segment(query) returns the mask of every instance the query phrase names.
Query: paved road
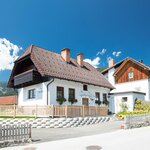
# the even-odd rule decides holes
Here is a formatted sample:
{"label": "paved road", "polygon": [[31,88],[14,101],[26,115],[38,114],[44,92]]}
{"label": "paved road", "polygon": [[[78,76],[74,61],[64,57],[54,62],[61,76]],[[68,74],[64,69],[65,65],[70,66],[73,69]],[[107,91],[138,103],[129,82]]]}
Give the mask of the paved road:
{"label": "paved road", "polygon": [[[109,132],[107,133],[94,135],[67,139],[54,141],[39,143],[30,144],[23,146],[12,147],[8,147],[1,150],[87,150],[87,147],[90,146],[98,146],[102,148],[101,150],[150,150],[150,127],[144,127],[142,128],[133,129],[127,130],[118,130],[113,132]],[[97,150],[95,149],[90,149],[93,150]]]}
{"label": "paved road", "polygon": [[93,125],[89,125],[80,127],[68,128],[59,128],[41,129],[33,129],[32,132],[32,138],[36,143],[41,142],[52,141],[64,139],[79,137],[93,135],[105,133],[115,131],[120,129],[120,125],[124,122],[118,121],[111,121],[107,122]]}

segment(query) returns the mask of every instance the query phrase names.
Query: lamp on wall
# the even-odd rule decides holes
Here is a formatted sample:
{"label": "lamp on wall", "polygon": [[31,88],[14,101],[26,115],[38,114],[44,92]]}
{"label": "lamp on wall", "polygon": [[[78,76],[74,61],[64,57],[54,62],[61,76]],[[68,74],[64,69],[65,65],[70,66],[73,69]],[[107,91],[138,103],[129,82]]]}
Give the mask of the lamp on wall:
{"label": "lamp on wall", "polygon": [[41,87],[37,89],[38,94],[39,93],[42,93],[43,91],[43,89]]}

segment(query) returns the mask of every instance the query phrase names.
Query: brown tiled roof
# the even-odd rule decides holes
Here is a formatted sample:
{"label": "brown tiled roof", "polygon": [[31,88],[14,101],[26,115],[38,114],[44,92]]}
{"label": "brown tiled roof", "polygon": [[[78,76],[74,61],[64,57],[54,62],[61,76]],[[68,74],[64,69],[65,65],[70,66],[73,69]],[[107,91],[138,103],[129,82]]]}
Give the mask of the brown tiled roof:
{"label": "brown tiled roof", "polygon": [[23,53],[23,57],[22,54],[18,59],[17,61],[30,54],[30,57],[37,69],[39,73],[43,76],[49,76],[63,79],[68,80],[90,84],[99,86],[106,87],[112,89],[114,88],[103,75],[92,66],[89,63],[85,62],[83,63],[83,67],[82,67],[77,63],[76,59],[70,58],[70,63],[66,63],[60,54],[32,45]]}
{"label": "brown tiled roof", "polygon": [[17,96],[15,94],[14,96],[10,96],[0,97],[0,105],[5,104],[17,104]]}
{"label": "brown tiled roof", "polygon": [[107,73],[110,69],[119,67],[126,59],[123,60],[115,64],[111,67],[108,67],[100,72],[103,74]]}
{"label": "brown tiled roof", "polygon": [[22,54],[22,55],[18,57],[16,61],[17,61],[25,57],[26,56],[31,54],[32,49],[33,45],[30,45]]}

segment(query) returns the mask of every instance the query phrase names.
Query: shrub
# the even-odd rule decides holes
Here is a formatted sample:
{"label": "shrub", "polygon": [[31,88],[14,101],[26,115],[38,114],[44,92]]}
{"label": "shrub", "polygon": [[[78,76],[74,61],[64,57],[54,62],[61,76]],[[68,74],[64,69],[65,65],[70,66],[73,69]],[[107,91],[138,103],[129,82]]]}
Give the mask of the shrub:
{"label": "shrub", "polygon": [[71,98],[69,98],[68,101],[69,103],[70,101],[71,105],[75,103],[77,103],[77,99]]}
{"label": "shrub", "polygon": [[100,105],[103,103],[99,100],[95,100],[95,104]]}
{"label": "shrub", "polygon": [[134,110],[132,111],[123,112],[119,112],[115,115],[119,118],[121,119],[125,119],[123,118],[127,115],[142,114],[149,113],[149,111],[147,110]]}
{"label": "shrub", "polygon": [[135,103],[135,107],[133,111],[129,111],[125,110],[127,109],[125,105],[123,104],[122,104],[119,106],[123,108],[122,109],[121,112],[120,112],[115,115],[121,119],[124,119],[125,114],[126,115],[141,114],[150,113],[150,104],[142,101],[140,100],[136,100]]}
{"label": "shrub", "polygon": [[127,112],[128,108],[127,104],[125,102],[121,102],[120,104],[121,110],[121,112]]}
{"label": "shrub", "polygon": [[104,100],[103,103],[103,104],[108,105],[109,105],[109,101],[108,100]]}
{"label": "shrub", "polygon": [[58,105],[62,105],[65,101],[66,103],[66,99],[64,98],[57,98],[56,101],[60,104]]}
{"label": "shrub", "polygon": [[135,103],[135,110],[146,110],[150,111],[150,104],[140,100],[136,100]]}

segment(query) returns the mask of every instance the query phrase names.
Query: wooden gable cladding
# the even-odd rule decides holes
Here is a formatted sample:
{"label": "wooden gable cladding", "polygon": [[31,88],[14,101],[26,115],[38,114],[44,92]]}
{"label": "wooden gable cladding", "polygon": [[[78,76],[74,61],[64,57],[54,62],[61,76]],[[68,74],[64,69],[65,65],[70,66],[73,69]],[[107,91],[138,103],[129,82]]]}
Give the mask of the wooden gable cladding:
{"label": "wooden gable cladding", "polygon": [[[136,63],[133,61],[129,59],[125,61],[118,69],[114,75],[115,77],[115,82],[117,83],[121,83],[133,81],[139,80],[146,79],[150,77],[150,72],[146,69],[140,65],[137,64],[139,63]],[[133,77],[129,78],[129,73],[133,72],[131,73],[133,73]]]}
{"label": "wooden gable cladding", "polygon": [[30,58],[29,56],[22,59],[21,59],[15,63],[12,73],[10,77],[10,79],[8,83],[8,87],[14,88],[18,88],[27,86],[39,83],[41,83],[43,78],[42,78],[40,74],[36,68],[34,64]]}

